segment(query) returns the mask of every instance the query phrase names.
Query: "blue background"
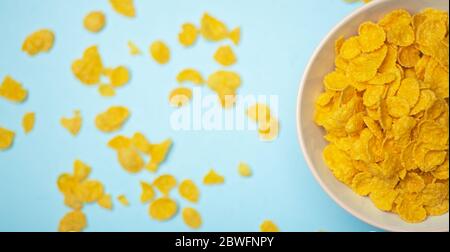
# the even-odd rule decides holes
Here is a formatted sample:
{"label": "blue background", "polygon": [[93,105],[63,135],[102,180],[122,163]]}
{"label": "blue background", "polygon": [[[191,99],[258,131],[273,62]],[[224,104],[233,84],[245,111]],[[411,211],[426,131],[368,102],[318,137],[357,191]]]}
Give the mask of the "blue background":
{"label": "blue background", "polygon": [[[304,160],[297,141],[295,117],[296,98],[300,77],[315,47],[333,26],[360,5],[336,0],[305,1],[293,0],[135,0],[138,18],[129,19],[114,13],[106,0],[0,0],[0,79],[9,74],[24,84],[31,94],[26,103],[19,105],[0,99],[0,125],[17,131],[14,148],[0,153],[0,231],[55,231],[62,216],[68,211],[56,186],[58,174],[71,171],[74,159],[81,159],[93,167],[92,178],[101,180],[110,194],[126,194],[131,203],[131,207],[123,207],[116,202],[113,212],[106,211],[95,205],[85,207],[89,225],[86,231],[189,231],[179,215],[169,222],[157,223],[149,218],[146,206],[139,204],[140,180],[151,180],[156,176],[145,171],[138,175],[129,175],[119,167],[114,152],[105,146],[111,135],[99,133],[93,123],[95,115],[112,105],[124,105],[130,108],[132,116],[120,133],[130,135],[138,130],[144,132],[150,140],[157,142],[171,136],[175,144],[166,163],[161,168],[160,173],[173,173],[178,179],[191,178],[200,185],[205,173],[212,167],[226,176],[226,184],[215,187],[201,187],[201,200],[195,207],[202,213],[204,224],[200,231],[258,231],[260,223],[266,219],[271,219],[284,231],[379,231],[353,217],[342,209],[329,198],[314,179]],[[205,10],[226,22],[230,28],[242,26],[242,44],[235,49],[240,62],[233,68],[242,75],[244,82],[239,94],[271,94],[279,96],[279,116],[282,126],[279,139],[272,143],[261,143],[254,131],[196,131],[178,132],[171,129],[168,116],[174,110],[167,105],[167,95],[176,85],[174,78],[178,71],[186,67],[196,67],[206,74],[220,68],[211,58],[218,45],[200,40],[193,48],[184,49],[177,42],[179,27],[186,21],[198,23]],[[118,95],[111,99],[101,98],[96,89],[83,86],[73,76],[70,70],[71,62],[80,56],[86,47],[98,44],[106,66],[115,66],[123,64],[131,69],[133,77],[131,83],[118,91]],[[21,52],[21,44],[28,34],[40,28],[50,28],[56,32],[56,43],[51,53],[31,58]],[[164,39],[172,49],[172,61],[166,66],[159,66],[150,59],[147,52],[149,44],[157,39]],[[82,26],[83,17],[91,10],[103,10],[107,15],[107,27],[99,34],[88,33]],[[84,125],[78,137],[74,138],[58,124],[62,116],[71,116],[74,109],[80,109],[84,118]],[[20,125],[23,114],[29,111],[37,112],[36,128],[31,134],[24,136]],[[240,178],[235,169],[240,160],[252,165],[254,174],[251,179]],[[127,47],[127,40],[133,40],[146,54],[139,57],[130,57]],[[174,194],[181,206],[191,206]]]}

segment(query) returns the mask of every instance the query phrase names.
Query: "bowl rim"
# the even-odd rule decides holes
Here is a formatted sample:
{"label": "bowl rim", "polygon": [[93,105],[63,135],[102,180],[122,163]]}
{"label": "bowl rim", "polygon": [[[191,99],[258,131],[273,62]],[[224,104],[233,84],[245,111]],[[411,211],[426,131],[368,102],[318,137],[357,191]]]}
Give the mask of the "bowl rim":
{"label": "bowl rim", "polygon": [[[301,120],[303,113],[300,105],[303,103],[303,95],[305,87],[306,78],[311,70],[313,63],[325,45],[332,37],[338,29],[347,23],[356,16],[361,13],[376,6],[392,0],[379,0],[377,1],[373,1],[353,11],[349,14],[341,21],[331,29],[318,45],[309,59],[302,76],[299,86],[297,99],[296,118],[298,142],[299,142],[302,152],[309,169],[322,188],[339,206],[352,215],[362,221],[377,228],[387,231],[394,232],[410,232],[413,230],[406,230],[401,228],[397,228],[377,222],[355,211],[339,198],[327,185],[321,178],[314,167],[310,157],[306,152],[306,146],[302,128]],[[437,229],[431,231],[440,232],[449,232],[448,227],[443,229]]]}

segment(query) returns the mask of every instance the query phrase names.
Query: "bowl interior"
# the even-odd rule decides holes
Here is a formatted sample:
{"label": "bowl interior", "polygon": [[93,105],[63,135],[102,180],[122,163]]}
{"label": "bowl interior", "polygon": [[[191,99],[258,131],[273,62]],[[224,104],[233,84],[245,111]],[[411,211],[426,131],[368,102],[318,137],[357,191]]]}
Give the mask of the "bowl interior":
{"label": "bowl interior", "polygon": [[348,17],[329,34],[318,48],[305,72],[300,88],[298,106],[298,131],[302,148],[309,166],[320,184],[329,195],[342,207],[358,218],[374,226],[391,231],[449,231],[449,215],[428,218],[425,222],[418,224],[408,224],[401,220],[397,215],[383,212],[377,209],[368,198],[359,196],[343,184],[338,181],[324,163],[322,157],[322,152],[327,143],[323,138],[325,132],[313,122],[314,106],[315,99],[323,90],[322,80],[325,75],[334,69],[334,42],[341,35],[347,37],[356,34],[360,23],[370,20],[377,21],[384,15],[393,10],[403,8],[414,14],[428,7],[449,11],[449,2],[444,0],[377,0],[363,7]]}

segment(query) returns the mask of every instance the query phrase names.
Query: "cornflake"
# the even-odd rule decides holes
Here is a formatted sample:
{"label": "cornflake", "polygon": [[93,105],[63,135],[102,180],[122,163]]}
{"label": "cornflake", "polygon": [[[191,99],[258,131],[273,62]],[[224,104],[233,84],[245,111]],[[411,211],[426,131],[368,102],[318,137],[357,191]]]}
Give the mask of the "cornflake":
{"label": "cornflake", "polygon": [[94,12],[90,12],[84,19],[83,23],[85,28],[89,31],[93,33],[97,33],[101,31],[104,27],[106,23],[106,18],[103,12],[99,11],[92,11]]}
{"label": "cornflake", "polygon": [[74,136],[78,135],[82,125],[82,119],[80,111],[76,110],[75,112],[74,110],[74,116],[71,118],[62,118],[61,117],[60,124]]}
{"label": "cornflake", "polygon": [[22,87],[21,83],[20,83],[15,80],[10,76],[6,76],[3,81],[0,87],[0,97],[2,97],[9,101],[19,103],[23,103],[26,99],[28,95],[28,91]]}
{"label": "cornflake", "polygon": [[52,48],[54,43],[55,37],[54,33],[51,30],[47,29],[43,29],[35,32],[31,34],[27,37],[23,43],[22,47],[22,51],[26,52],[29,56],[34,56],[40,53],[45,52],[49,52]]}
{"label": "cornflake", "polygon": [[2,151],[10,148],[13,144],[15,136],[15,133],[12,131],[2,127],[0,127],[0,150],[2,150]]}
{"label": "cornflake", "polygon": [[27,112],[23,117],[22,121],[22,125],[23,129],[26,134],[30,133],[33,129],[35,124],[36,116],[34,112]]}
{"label": "cornflake", "polygon": [[124,16],[129,17],[131,18],[136,16],[136,11],[134,5],[134,0],[109,0],[110,3],[114,10],[118,13]]}

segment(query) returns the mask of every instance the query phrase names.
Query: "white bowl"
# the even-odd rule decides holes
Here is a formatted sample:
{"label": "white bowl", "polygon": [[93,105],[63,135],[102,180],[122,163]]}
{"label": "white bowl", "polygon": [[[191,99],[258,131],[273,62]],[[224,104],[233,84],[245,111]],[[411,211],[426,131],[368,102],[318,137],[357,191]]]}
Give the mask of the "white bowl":
{"label": "white bowl", "polygon": [[331,31],[318,47],[305,70],[300,86],[297,105],[297,128],[299,139],[306,161],[317,180],[326,192],[343,208],[353,215],[365,222],[379,228],[390,231],[396,231],[441,232],[449,230],[449,215],[428,218],[425,222],[418,224],[409,224],[403,221],[395,214],[383,212],[377,209],[368,198],[359,196],[346,186],[337,180],[322,159],[322,152],[327,143],[323,138],[325,132],[313,122],[314,106],[315,99],[323,90],[322,80],[325,75],[334,69],[334,42],[340,35],[348,37],[356,34],[360,23],[369,20],[377,21],[384,15],[393,10],[403,8],[415,14],[425,8],[430,7],[448,11],[449,7],[449,2],[445,0],[376,0],[362,7],[346,18]]}

